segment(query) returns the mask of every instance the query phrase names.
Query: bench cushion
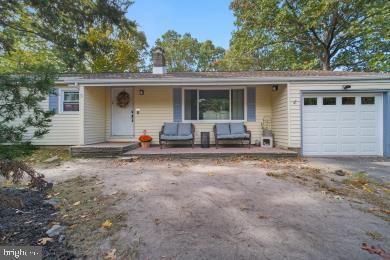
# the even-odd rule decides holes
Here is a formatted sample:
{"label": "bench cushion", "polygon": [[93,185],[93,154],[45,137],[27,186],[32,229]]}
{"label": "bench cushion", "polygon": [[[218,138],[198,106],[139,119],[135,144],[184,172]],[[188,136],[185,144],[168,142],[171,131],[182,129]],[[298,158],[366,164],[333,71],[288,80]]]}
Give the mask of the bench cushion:
{"label": "bench cushion", "polygon": [[249,134],[243,133],[245,134],[236,134],[224,135],[220,135],[219,134],[218,139],[233,139],[231,140],[236,139],[249,139]]}
{"label": "bench cushion", "polygon": [[217,122],[216,127],[217,136],[224,135],[230,135],[230,127],[229,123],[218,123]]}
{"label": "bench cushion", "polygon": [[191,123],[179,123],[178,126],[178,136],[188,136],[192,134],[192,128]]}
{"label": "bench cushion", "polygon": [[193,135],[191,133],[190,135],[180,136],[163,135],[162,134],[160,140],[172,140],[170,141],[179,140],[191,140],[193,139]]}
{"label": "bench cushion", "polygon": [[164,123],[164,129],[163,134],[167,136],[177,136],[178,132],[178,123]]}
{"label": "bench cushion", "polygon": [[243,122],[238,122],[236,123],[230,123],[230,128],[231,134],[243,134],[245,133],[245,129],[244,124]]}

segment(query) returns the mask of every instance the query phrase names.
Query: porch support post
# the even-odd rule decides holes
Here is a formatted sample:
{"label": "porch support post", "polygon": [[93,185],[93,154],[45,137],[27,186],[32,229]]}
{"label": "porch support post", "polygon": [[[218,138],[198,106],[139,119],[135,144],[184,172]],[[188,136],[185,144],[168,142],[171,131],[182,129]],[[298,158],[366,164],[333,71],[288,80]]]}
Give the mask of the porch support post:
{"label": "porch support post", "polygon": [[[84,121],[84,111],[85,111],[84,107],[85,101],[84,103],[85,91],[85,87],[82,85],[80,85],[79,88],[79,106],[80,124],[80,131],[79,135],[80,139],[79,142],[80,145],[84,145],[85,144],[85,140]],[[76,82],[75,84],[77,88],[78,83]]]}

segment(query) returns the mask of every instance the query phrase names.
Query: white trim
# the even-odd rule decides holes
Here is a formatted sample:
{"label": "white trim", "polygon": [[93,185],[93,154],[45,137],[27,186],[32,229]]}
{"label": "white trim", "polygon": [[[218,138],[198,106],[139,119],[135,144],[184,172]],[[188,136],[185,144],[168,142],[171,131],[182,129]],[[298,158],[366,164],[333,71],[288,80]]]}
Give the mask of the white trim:
{"label": "white trim", "polygon": [[[181,104],[182,114],[182,122],[195,123],[208,123],[221,122],[219,123],[228,122],[246,122],[247,120],[247,87],[245,86],[232,86],[234,87],[224,86],[217,87],[213,86],[215,87],[185,87],[181,88],[182,94],[181,96],[182,100]],[[224,120],[199,120],[199,90],[229,90],[229,118],[231,118],[231,90],[233,90],[234,89],[243,89],[244,91],[244,119],[242,120],[230,120],[232,119]],[[185,105],[184,107],[185,98],[184,91],[187,90],[196,90],[197,92],[197,120],[185,120]]]}
{"label": "white trim", "polygon": [[[288,118],[287,123],[287,127],[288,135],[287,133],[288,138],[287,143],[287,147],[291,147],[291,142],[290,144],[291,136],[291,132],[290,127],[291,129],[291,124],[290,103],[290,86],[289,82],[286,86],[287,96],[287,112]],[[300,121],[302,120],[301,118]]]}
{"label": "white trim", "polygon": [[[85,101],[84,103],[85,92],[85,88],[82,84],[79,89],[79,104],[80,122],[80,130],[79,143],[80,145],[84,145],[85,143],[85,118],[84,107]],[[77,86],[77,83],[74,84]]]}
{"label": "white trim", "polygon": [[[59,88],[58,91],[58,113],[61,114],[79,114],[80,112],[80,93],[80,89],[78,88]],[[78,92],[79,94],[79,111],[63,111],[63,104],[64,96],[64,92]],[[75,85],[77,85],[76,83]]]}

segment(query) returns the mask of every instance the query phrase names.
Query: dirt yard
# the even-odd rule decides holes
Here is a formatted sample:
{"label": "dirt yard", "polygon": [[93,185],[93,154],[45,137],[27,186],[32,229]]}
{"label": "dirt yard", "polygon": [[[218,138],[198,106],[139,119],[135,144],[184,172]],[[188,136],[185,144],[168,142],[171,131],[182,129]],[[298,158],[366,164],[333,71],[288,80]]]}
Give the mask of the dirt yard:
{"label": "dirt yard", "polygon": [[[61,200],[59,221],[67,225],[66,237],[67,245],[75,250],[76,255],[94,259],[98,258],[113,259],[327,259],[381,259],[380,254],[385,257],[390,251],[390,188],[388,183],[373,182],[362,173],[342,172],[338,174],[315,168],[304,160],[247,160],[238,158],[233,160],[172,160],[142,159],[132,162],[104,159],[80,159],[68,161],[48,167],[42,167],[40,171],[57,184],[52,196]],[[377,250],[363,250],[362,243],[375,246]]]}

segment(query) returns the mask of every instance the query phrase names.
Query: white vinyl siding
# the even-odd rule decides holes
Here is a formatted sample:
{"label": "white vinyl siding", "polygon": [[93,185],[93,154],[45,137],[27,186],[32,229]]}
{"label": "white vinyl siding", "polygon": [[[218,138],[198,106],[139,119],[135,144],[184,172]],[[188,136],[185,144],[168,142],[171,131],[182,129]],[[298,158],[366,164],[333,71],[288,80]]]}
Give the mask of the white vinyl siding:
{"label": "white vinyl siding", "polygon": [[301,83],[288,83],[288,101],[290,121],[289,126],[289,136],[290,134],[289,147],[292,148],[301,148],[301,91],[308,90],[324,91],[335,90],[339,91],[342,90],[342,86],[347,84],[351,85],[350,91],[361,90],[371,90],[386,89],[390,89],[390,83],[370,82],[343,82],[321,83],[316,82],[316,83],[303,82]]}
{"label": "white vinyl siding", "polygon": [[[56,114],[51,117],[52,121],[49,129],[49,133],[45,135],[40,139],[35,139],[31,142],[36,145],[78,145],[80,138],[80,116],[79,112],[71,112],[73,113]],[[48,98],[41,103],[42,108],[48,111]],[[59,88],[63,89],[67,89],[67,87],[59,86]]]}
{"label": "white vinyl siding", "polygon": [[[147,130],[147,134],[153,136],[153,143],[158,143],[158,139],[159,133],[164,122],[173,122],[173,100],[172,87],[148,87],[135,88],[134,95],[134,116],[135,138],[137,138],[141,135],[144,130]],[[140,89],[144,90],[144,95],[139,95],[139,91]],[[139,108],[139,114],[135,111]]]}
{"label": "white vinyl siding", "polygon": [[106,122],[105,89],[104,87],[85,87],[84,92],[84,144],[90,144],[104,142],[106,134],[105,123]]}

